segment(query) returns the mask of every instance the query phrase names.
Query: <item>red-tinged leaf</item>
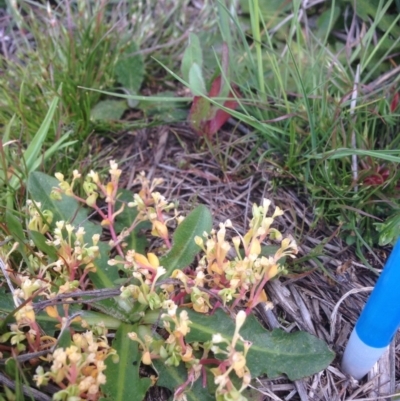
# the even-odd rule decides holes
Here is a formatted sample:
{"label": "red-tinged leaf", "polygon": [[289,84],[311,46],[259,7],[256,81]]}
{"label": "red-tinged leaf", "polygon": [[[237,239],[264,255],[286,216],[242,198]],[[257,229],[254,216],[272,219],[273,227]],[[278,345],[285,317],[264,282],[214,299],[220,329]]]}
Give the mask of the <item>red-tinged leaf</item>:
{"label": "red-tinged leaf", "polygon": [[[189,119],[192,127],[200,136],[206,136],[209,138],[216,133],[229,118],[230,114],[224,110],[210,104],[210,102],[205,98],[195,96],[193,102],[189,115]],[[219,96],[221,91],[222,77],[218,76],[213,80],[208,96],[211,98]],[[224,107],[234,110],[238,104],[234,97],[232,90],[227,97],[232,99],[224,102]],[[239,95],[238,91],[235,91],[235,96]]]}
{"label": "red-tinged leaf", "polygon": [[220,75],[216,77],[212,83],[211,86],[208,96],[211,97],[217,97],[220,95],[222,78]]}
{"label": "red-tinged leaf", "polygon": [[205,129],[206,131],[205,123],[211,119],[213,110],[211,109],[211,105],[208,99],[200,96],[195,96],[189,113],[189,119],[192,129],[200,136],[207,135]]}
{"label": "red-tinged leaf", "polygon": [[399,103],[400,97],[400,92],[396,92],[394,96],[393,97],[392,101],[390,105],[390,111],[393,113],[396,109]]}
{"label": "red-tinged leaf", "polygon": [[[218,109],[216,113],[215,117],[208,122],[208,136],[210,137],[216,133],[225,123],[230,118],[230,114],[224,110],[220,109]],[[230,108],[233,109],[235,108]]]}

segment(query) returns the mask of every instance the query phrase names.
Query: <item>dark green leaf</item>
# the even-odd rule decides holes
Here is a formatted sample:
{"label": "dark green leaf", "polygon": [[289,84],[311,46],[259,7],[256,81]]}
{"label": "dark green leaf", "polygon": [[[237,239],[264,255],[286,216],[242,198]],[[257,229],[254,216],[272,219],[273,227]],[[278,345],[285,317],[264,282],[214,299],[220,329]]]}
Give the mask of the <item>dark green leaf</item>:
{"label": "dark green leaf", "polygon": [[106,400],[119,401],[143,401],[145,395],[152,382],[149,378],[141,378],[139,374],[139,369],[141,361],[141,354],[138,349],[138,343],[129,339],[128,333],[137,331],[138,325],[121,324],[120,328],[116,331],[116,336],[113,342],[113,348],[116,349],[119,359],[118,363],[114,363],[110,357],[105,361],[107,368],[105,372],[107,380],[106,384],[102,386],[102,391],[107,395]]}
{"label": "dark green leaf", "polygon": [[[323,341],[305,332],[287,333],[280,329],[270,332],[263,328],[253,315],[249,315],[240,332],[241,336],[246,340],[251,341],[252,345],[247,355],[247,364],[254,378],[266,373],[270,379],[285,373],[290,380],[296,380],[316,373],[327,367],[333,360],[334,354]],[[189,342],[197,341],[202,342],[210,340],[213,334],[219,333],[227,339],[231,340],[235,329],[235,323],[226,313],[219,309],[213,315],[208,316],[188,310],[189,316],[192,323],[190,332],[185,339]]]}
{"label": "dark green leaf", "polygon": [[57,348],[66,348],[70,346],[71,344],[71,333],[69,329],[68,329],[61,331],[59,338],[58,336],[58,341]]}
{"label": "dark green leaf", "polygon": [[57,258],[57,252],[55,248],[51,246],[46,243],[46,238],[42,233],[35,231],[29,231],[29,234],[33,241],[36,247],[46,255],[48,255],[51,259],[56,260]]}
{"label": "dark green leaf", "polygon": [[197,236],[202,237],[204,232],[210,232],[212,227],[212,217],[210,212],[204,205],[200,205],[191,212],[177,228],[173,236],[173,245],[169,253],[160,259],[160,263],[167,271],[167,277],[176,269],[182,269],[192,263],[196,254],[199,252],[200,248],[195,244],[194,239]]}
{"label": "dark green leaf", "polygon": [[16,217],[13,212],[7,210],[5,214],[5,221],[8,229],[15,241],[20,243],[20,248],[24,242],[26,242],[25,234],[24,233],[22,224],[19,218]]}
{"label": "dark green leaf", "polygon": [[332,29],[341,14],[341,10],[340,7],[336,6],[337,7],[330,7],[319,15],[316,21],[318,29],[317,33],[319,37],[326,37],[328,29]]}

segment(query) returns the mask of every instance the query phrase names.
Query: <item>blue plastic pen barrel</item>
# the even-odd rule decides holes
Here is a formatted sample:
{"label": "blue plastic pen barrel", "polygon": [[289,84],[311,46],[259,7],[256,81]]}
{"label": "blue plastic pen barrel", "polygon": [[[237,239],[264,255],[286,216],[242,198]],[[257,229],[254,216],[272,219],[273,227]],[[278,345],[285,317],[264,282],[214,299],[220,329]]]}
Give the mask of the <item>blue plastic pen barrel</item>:
{"label": "blue plastic pen barrel", "polygon": [[400,238],[396,244],[361,314],[351,335],[342,360],[342,370],[359,380],[369,372],[373,366],[388,347],[400,325]]}

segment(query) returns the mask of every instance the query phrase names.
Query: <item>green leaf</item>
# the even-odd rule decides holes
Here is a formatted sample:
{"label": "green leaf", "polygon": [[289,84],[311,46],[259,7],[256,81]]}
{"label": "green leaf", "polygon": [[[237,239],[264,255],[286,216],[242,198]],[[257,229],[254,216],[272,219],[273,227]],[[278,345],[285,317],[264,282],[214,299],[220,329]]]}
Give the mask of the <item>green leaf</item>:
{"label": "green leaf", "polygon": [[17,218],[14,213],[8,210],[7,210],[5,214],[5,220],[7,227],[8,230],[16,242],[19,242],[19,248],[21,248],[23,243],[27,241],[26,240],[22,225],[20,219]]}
{"label": "green leaf", "polygon": [[[100,257],[93,262],[96,267],[96,272],[89,272],[89,278],[97,289],[105,288],[112,288],[116,286],[116,283],[119,279],[118,269],[114,266],[110,266],[108,263],[109,257],[109,245],[101,242],[98,244],[100,252]],[[111,298],[98,301],[93,304],[95,307],[107,315],[118,319],[125,322],[129,322],[128,311],[121,308],[115,298]]]}
{"label": "green leaf", "polygon": [[[166,366],[162,360],[153,360],[153,363],[159,374],[159,377],[157,381],[157,386],[165,387],[173,391],[179,386],[185,382],[187,378],[187,370],[182,362],[178,367],[172,366]],[[201,381],[199,378],[191,387],[190,384],[185,392],[187,400],[192,401],[210,401],[215,400],[215,397],[210,394],[207,387],[203,388]]]}
{"label": "green leaf", "polygon": [[[28,173],[32,172],[37,165],[40,153],[42,149],[43,144],[47,135],[57,107],[59,99],[58,95],[54,97],[51,103],[48,111],[45,118],[42,123],[39,129],[30,143],[28,147],[25,151],[23,156]],[[20,182],[17,176],[13,176],[8,184],[14,189],[19,188]],[[61,90],[61,87],[58,89]]]}
{"label": "green leaf", "polygon": [[129,339],[128,333],[133,332],[137,332],[138,326],[136,325],[121,324],[116,333],[116,336],[113,342],[113,348],[116,349],[119,359],[118,363],[114,363],[111,358],[106,359],[105,363],[107,367],[105,371],[107,381],[102,387],[102,391],[107,395],[106,399],[114,401],[143,401],[146,393],[151,384],[150,378],[141,378],[139,375],[139,369],[141,361],[141,354],[138,349],[138,343]]}
{"label": "green leaf", "polygon": [[[144,112],[146,117],[152,117],[152,120],[156,119],[157,121],[168,122],[179,122],[187,120],[187,109],[183,107],[182,103],[180,101],[178,97],[176,102],[171,100],[174,95],[174,91],[165,91],[160,93],[156,94],[156,97],[160,100],[156,101],[144,101],[138,102],[136,107]],[[164,99],[169,98],[169,100],[167,103]]]}
{"label": "green leaf", "polygon": [[65,331],[64,329],[58,338],[58,341],[57,348],[66,348],[70,346],[71,344],[71,334],[70,330],[66,329]]}
{"label": "green leaf", "polygon": [[205,123],[214,117],[215,108],[213,108],[210,102],[207,98],[203,97],[195,97],[190,111],[189,118],[190,123],[193,128],[198,132],[202,132],[204,128],[203,127]]}
{"label": "green leaf", "polygon": [[7,325],[13,321],[13,312],[16,308],[14,303],[13,298],[11,293],[6,293],[4,287],[0,287],[0,334],[5,333],[7,329]]}
{"label": "green leaf", "polygon": [[379,246],[385,246],[389,244],[394,245],[398,238],[400,230],[400,211],[387,218],[384,223],[373,223],[379,233]]}
{"label": "green leaf", "polygon": [[[264,329],[253,315],[249,315],[239,334],[246,340],[251,341],[252,345],[247,355],[247,363],[253,378],[266,373],[270,379],[285,373],[290,380],[296,380],[316,373],[327,367],[333,360],[334,354],[323,341],[305,332],[287,333],[279,329],[270,332]],[[202,342],[209,341],[216,332],[231,341],[235,328],[235,322],[219,308],[213,315],[204,315],[188,309],[189,317],[192,322],[190,331],[186,338],[188,342],[198,341]]]}
{"label": "green leaf", "polygon": [[33,241],[36,247],[46,255],[48,255],[54,262],[58,258],[56,249],[46,243],[47,239],[42,233],[35,231],[29,231],[29,234]]}
{"label": "green leaf", "polygon": [[127,101],[122,100],[103,100],[96,104],[91,111],[90,115],[92,121],[111,121],[120,120],[124,112],[128,107]]}
{"label": "green leaf", "polygon": [[131,42],[131,43],[127,45],[124,51],[121,55],[115,66],[115,72],[117,80],[126,89],[131,93],[134,94],[138,92],[142,84],[144,76],[144,64],[143,60],[142,55],[136,53],[140,50],[135,42]]}
{"label": "green leaf", "polygon": [[317,26],[318,30],[317,33],[319,37],[326,37],[327,34],[329,29],[332,29],[338,19],[341,15],[341,11],[340,7],[336,6],[337,7],[330,7],[319,15],[316,21]]}
{"label": "green leaf", "polygon": [[202,237],[204,232],[210,232],[212,227],[212,217],[210,211],[204,205],[200,205],[189,214],[177,228],[173,236],[173,245],[170,251],[165,256],[160,259],[160,264],[166,269],[168,277],[175,269],[181,269],[189,265],[193,262],[195,256],[199,251],[200,249],[193,239],[197,236]]}
{"label": "green leaf", "polygon": [[201,71],[203,64],[203,60],[202,51],[199,38],[196,34],[190,32],[189,38],[189,42],[187,47],[185,50],[182,60],[181,71],[183,79],[187,82],[190,82],[189,74],[193,64],[197,64]]}
{"label": "green leaf", "polygon": [[188,81],[191,92],[196,96],[208,95],[207,94],[206,88],[201,68],[200,67],[197,63],[193,63],[189,71],[189,79]]}

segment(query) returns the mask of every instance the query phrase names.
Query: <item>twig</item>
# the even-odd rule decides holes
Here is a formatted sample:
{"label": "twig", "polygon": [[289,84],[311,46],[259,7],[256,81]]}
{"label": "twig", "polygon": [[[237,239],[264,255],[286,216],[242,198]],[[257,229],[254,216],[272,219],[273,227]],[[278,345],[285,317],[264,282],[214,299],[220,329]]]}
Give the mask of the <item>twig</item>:
{"label": "twig", "polygon": [[[100,300],[114,297],[120,295],[121,291],[120,288],[112,288],[110,289],[103,289],[84,291],[78,291],[71,293],[61,294],[51,299],[34,303],[33,307],[35,311],[39,311],[44,309],[49,306],[60,304],[89,303],[92,303]],[[90,299],[82,299],[82,297],[93,297]]]}
{"label": "twig", "polygon": [[[18,355],[13,357],[14,360],[20,363],[28,361],[32,359],[38,358],[42,356],[46,355],[52,352],[51,349],[47,349],[41,351],[24,354]],[[8,357],[0,359],[0,365],[4,365],[11,359]]]}
{"label": "twig", "polygon": [[[360,63],[357,66],[356,72],[353,89],[352,98],[350,106],[350,115],[353,116],[357,101],[358,90],[358,86],[360,81]],[[357,183],[358,179],[358,159],[356,154],[352,154],[352,167],[353,183]],[[357,149],[356,133],[353,127],[351,138],[351,145],[353,149]],[[358,192],[358,185],[356,184],[354,187],[355,192]]]}
{"label": "twig", "polygon": [[356,294],[362,292],[368,292],[372,291],[374,287],[364,287],[360,288],[354,288],[345,293],[339,300],[336,304],[331,314],[330,319],[330,338],[331,342],[333,342],[335,334],[336,322],[336,318],[339,308],[344,300],[349,296],[353,294]]}

